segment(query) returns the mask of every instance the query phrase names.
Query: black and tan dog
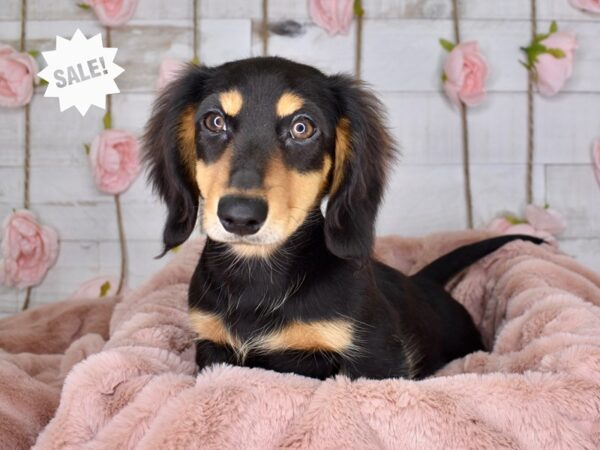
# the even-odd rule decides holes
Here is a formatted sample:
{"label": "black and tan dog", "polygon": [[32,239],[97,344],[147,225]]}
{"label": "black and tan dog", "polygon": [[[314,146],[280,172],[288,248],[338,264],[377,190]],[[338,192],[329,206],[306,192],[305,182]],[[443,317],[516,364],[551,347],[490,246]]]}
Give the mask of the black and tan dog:
{"label": "black and tan dog", "polygon": [[[190,319],[197,334],[197,362],[201,367],[218,362],[259,367],[323,378],[339,373],[372,378],[399,377],[419,378],[429,375],[449,361],[482,348],[481,338],[466,310],[442,289],[445,281],[470,264],[515,238],[538,240],[520,236],[502,237],[459,248],[410,278],[371,258],[375,219],[384,188],[387,169],[394,155],[394,144],[383,124],[380,103],[355,80],[342,75],[326,76],[314,68],[277,58],[254,58],[212,68],[191,67],[159,98],[146,131],[145,146],[150,178],[169,208],[164,234],[165,252],[186,240],[193,231],[202,199],[201,223],[208,237],[189,290]],[[328,197],[325,218],[320,209],[323,198]]]}

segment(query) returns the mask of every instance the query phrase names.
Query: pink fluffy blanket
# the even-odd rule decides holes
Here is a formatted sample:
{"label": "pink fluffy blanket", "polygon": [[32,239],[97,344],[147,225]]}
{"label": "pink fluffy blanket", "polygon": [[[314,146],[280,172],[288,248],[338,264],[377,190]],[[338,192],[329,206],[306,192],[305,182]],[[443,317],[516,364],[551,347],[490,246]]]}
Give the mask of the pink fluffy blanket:
{"label": "pink fluffy blanket", "polygon": [[[109,299],[56,305],[54,317],[64,328],[70,311],[87,306],[67,333],[69,338],[54,336],[42,325],[53,309],[32,319],[34,311],[0,322],[0,346],[8,350],[0,355],[0,442],[8,448],[25,448],[35,442],[34,449],[305,448],[517,448],[542,449],[562,448],[597,449],[600,441],[600,277],[554,249],[516,241],[484,259],[452,282],[448,289],[470,310],[490,349],[450,363],[433,377],[422,381],[392,379],[383,381],[359,380],[352,382],[342,376],[323,381],[257,369],[217,366],[195,373],[193,335],[187,323],[186,302],[187,285],[203,244],[195,240],[143,286],[122,299],[113,309]],[[436,234],[422,239],[381,238],[376,245],[379,258],[409,274],[450,249],[486,236],[477,232]],[[14,343],[17,327],[33,346],[42,339],[47,345],[34,354]],[[109,334],[101,325],[111,312]]]}

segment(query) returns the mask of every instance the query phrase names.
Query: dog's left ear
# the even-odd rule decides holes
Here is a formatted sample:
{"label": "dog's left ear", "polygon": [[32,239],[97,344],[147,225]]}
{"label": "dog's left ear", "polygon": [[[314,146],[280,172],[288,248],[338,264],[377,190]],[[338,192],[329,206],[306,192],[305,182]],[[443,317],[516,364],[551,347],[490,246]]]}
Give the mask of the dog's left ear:
{"label": "dog's left ear", "polygon": [[155,190],[165,202],[168,209],[168,214],[163,233],[164,250],[161,256],[171,249],[183,243],[191,234],[197,219],[199,204],[199,189],[195,180],[196,147],[195,110],[204,96],[205,84],[210,72],[209,68],[190,65],[177,79],[171,82],[156,101],[144,136],[144,157],[148,170],[148,176]]}
{"label": "dog's left ear", "polygon": [[338,114],[333,171],[325,222],[325,234],[327,246],[332,253],[342,258],[363,261],[370,257],[374,238],[374,226],[378,209],[384,192],[388,168],[395,156],[395,147],[394,142],[384,124],[384,115],[381,103],[377,99],[362,83],[347,76],[337,75],[330,78],[332,92],[336,98]]}

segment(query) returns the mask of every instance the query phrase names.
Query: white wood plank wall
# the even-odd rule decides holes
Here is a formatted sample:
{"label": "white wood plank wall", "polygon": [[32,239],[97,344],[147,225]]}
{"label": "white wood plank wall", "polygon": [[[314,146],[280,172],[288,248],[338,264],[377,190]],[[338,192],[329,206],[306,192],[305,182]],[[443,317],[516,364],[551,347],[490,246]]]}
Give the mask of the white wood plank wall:
{"label": "white wood plank wall", "polygon": [[[451,0],[364,0],[363,78],[373,85],[388,108],[390,123],[404,153],[394,171],[378,225],[378,232],[414,235],[465,227],[459,115],[440,93],[439,79],[443,54],[437,38],[452,38]],[[60,258],[42,285],[33,290],[32,305],[56,301],[70,294],[79,284],[95,275],[118,274],[119,254],[113,199],[98,192],[92,183],[83,144],[89,143],[100,130],[103,111],[93,108],[83,119],[75,109],[60,114],[56,99],[44,99],[39,88],[31,104],[31,209],[61,233]],[[596,270],[600,270],[600,191],[590,165],[590,146],[593,138],[600,137],[600,17],[585,14],[571,8],[567,0],[538,0],[539,30],[545,30],[552,19],[563,29],[575,30],[579,39],[574,75],[563,92],[553,99],[535,98],[536,143],[534,185],[535,202],[547,203],[565,214],[570,224],[560,243],[563,249]],[[529,0],[462,0],[461,18],[462,40],[477,39],[491,64],[490,96],[483,106],[469,111],[475,225],[483,226],[502,210],[521,212],[525,196],[526,124],[526,73],[518,63],[520,47],[529,41]],[[141,133],[155,95],[154,85],[160,60],[167,56],[190,60],[192,55],[192,2],[188,0],[141,0],[134,18],[127,26],[113,31],[113,45],[119,48],[115,61],[126,69],[117,80],[121,93],[114,96],[114,126]],[[200,60],[209,65],[260,54],[261,0],[200,0]],[[330,72],[353,71],[355,33],[332,38],[309,21],[305,0],[270,0],[270,21],[295,20],[303,26],[298,37],[270,35],[269,53],[290,57]],[[141,177],[122,198],[130,257],[129,286],[135,287],[166,262],[152,258],[159,252],[164,211]],[[68,37],[79,27],[87,36],[103,31],[90,13],[79,9],[73,0],[29,0],[28,49],[53,50],[56,34]],[[0,219],[22,203],[23,110],[0,109]],[[20,0],[0,1],[0,40],[18,47]],[[23,294],[0,287],[0,316],[18,311]]]}

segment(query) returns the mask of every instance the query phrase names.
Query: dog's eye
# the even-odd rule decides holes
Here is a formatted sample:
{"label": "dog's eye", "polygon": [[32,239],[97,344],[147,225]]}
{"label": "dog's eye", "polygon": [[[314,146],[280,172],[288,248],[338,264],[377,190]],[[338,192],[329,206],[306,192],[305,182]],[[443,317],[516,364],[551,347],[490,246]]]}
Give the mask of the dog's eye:
{"label": "dog's eye", "polygon": [[315,127],[309,119],[305,117],[300,117],[295,119],[291,126],[290,132],[292,137],[297,140],[304,140],[310,138],[315,132]]}
{"label": "dog's eye", "polygon": [[209,130],[213,132],[218,133],[226,130],[226,125],[224,117],[220,114],[216,112],[211,112],[205,117],[204,122],[204,126]]}

